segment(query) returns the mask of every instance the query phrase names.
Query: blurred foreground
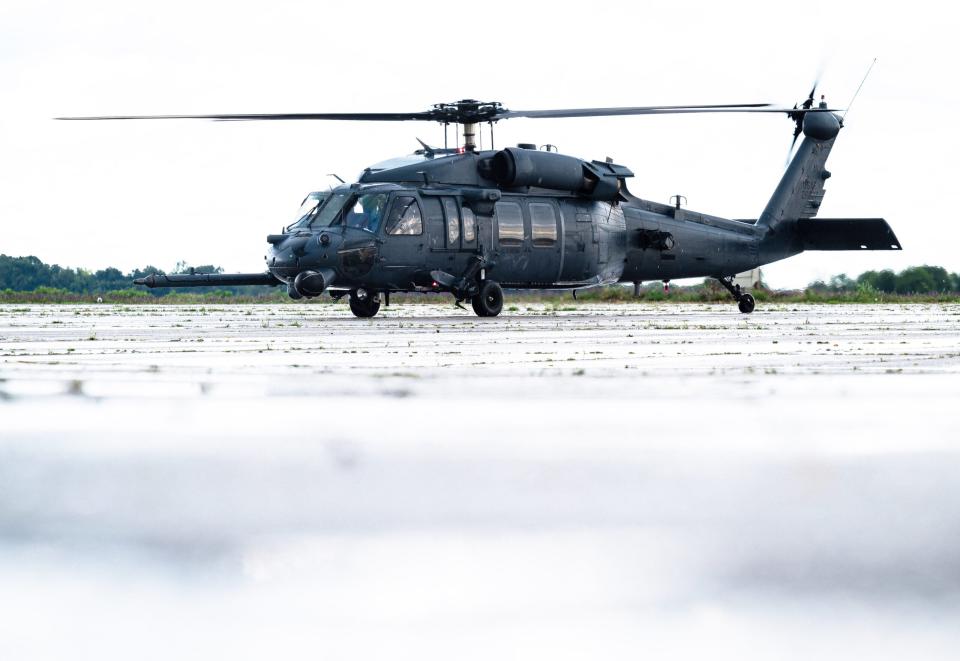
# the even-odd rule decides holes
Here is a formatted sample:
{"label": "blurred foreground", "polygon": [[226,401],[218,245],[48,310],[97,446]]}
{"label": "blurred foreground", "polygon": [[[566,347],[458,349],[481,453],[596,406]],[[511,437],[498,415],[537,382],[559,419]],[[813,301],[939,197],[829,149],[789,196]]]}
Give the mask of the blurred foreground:
{"label": "blurred foreground", "polygon": [[960,636],[960,305],[765,305],[746,317],[731,305],[521,305],[497,319],[482,319],[446,306],[395,306],[372,320],[355,320],[344,306],[0,306],[0,659],[531,658],[955,658]]}

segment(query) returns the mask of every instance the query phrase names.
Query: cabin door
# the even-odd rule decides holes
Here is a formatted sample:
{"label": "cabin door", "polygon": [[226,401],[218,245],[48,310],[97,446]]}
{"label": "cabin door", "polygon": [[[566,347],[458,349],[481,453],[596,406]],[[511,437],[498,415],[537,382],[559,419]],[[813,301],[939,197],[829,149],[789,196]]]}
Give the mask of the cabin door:
{"label": "cabin door", "polygon": [[530,228],[528,243],[530,257],[527,275],[528,281],[536,286],[549,287],[559,280],[562,268],[563,256],[563,231],[562,215],[555,200],[549,198],[528,200],[526,205]]}
{"label": "cabin door", "polygon": [[383,245],[381,249],[383,269],[396,287],[407,286],[413,281],[413,274],[426,266],[427,244],[429,237],[426,231],[427,225],[424,213],[417,197],[405,192],[394,197],[390,205],[383,231]]}

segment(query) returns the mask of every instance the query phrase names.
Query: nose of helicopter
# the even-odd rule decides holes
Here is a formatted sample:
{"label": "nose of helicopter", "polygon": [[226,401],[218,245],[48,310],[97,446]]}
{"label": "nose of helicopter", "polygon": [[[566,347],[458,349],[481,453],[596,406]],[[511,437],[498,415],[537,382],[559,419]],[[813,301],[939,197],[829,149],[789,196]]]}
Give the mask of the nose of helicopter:
{"label": "nose of helicopter", "polygon": [[275,276],[284,281],[288,281],[297,275],[301,259],[306,255],[309,237],[294,235],[272,235],[267,238],[270,246],[265,257],[268,268]]}
{"label": "nose of helicopter", "polygon": [[269,248],[265,258],[269,271],[279,279],[292,285],[297,277],[306,272],[323,271],[328,274],[327,283],[331,281],[330,275],[334,273],[338,257],[338,251],[343,241],[342,235],[335,228],[321,231],[309,231],[286,235],[268,235]]}

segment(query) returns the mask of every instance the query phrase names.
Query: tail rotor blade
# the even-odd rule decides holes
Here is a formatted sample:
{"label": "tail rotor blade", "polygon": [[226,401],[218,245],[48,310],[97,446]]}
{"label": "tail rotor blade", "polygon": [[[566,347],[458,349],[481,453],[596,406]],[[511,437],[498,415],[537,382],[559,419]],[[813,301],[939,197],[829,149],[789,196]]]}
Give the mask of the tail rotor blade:
{"label": "tail rotor blade", "polygon": [[807,97],[799,107],[796,103],[792,112],[788,112],[788,117],[795,122],[795,127],[792,140],[786,161],[785,167],[789,166],[798,138],[803,129],[803,122],[806,112],[813,110],[815,96],[823,73],[822,65],[820,70],[817,74]]}
{"label": "tail rotor blade", "polygon": [[823,61],[818,70],[807,98],[808,105],[806,104],[803,106],[807,108],[812,107],[816,92],[823,76],[825,63]]}
{"label": "tail rotor blade", "polygon": [[792,159],[794,152],[794,150],[800,131],[795,131],[786,159],[784,166],[784,170],[788,167]]}

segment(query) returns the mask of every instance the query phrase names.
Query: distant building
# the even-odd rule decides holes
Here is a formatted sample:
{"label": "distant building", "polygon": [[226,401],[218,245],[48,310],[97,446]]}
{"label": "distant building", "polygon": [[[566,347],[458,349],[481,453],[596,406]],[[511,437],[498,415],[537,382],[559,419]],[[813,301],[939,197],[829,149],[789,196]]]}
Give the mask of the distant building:
{"label": "distant building", "polygon": [[749,271],[738,274],[734,277],[734,284],[739,286],[744,290],[751,290],[757,288],[764,288],[762,271],[760,268],[756,268]]}

